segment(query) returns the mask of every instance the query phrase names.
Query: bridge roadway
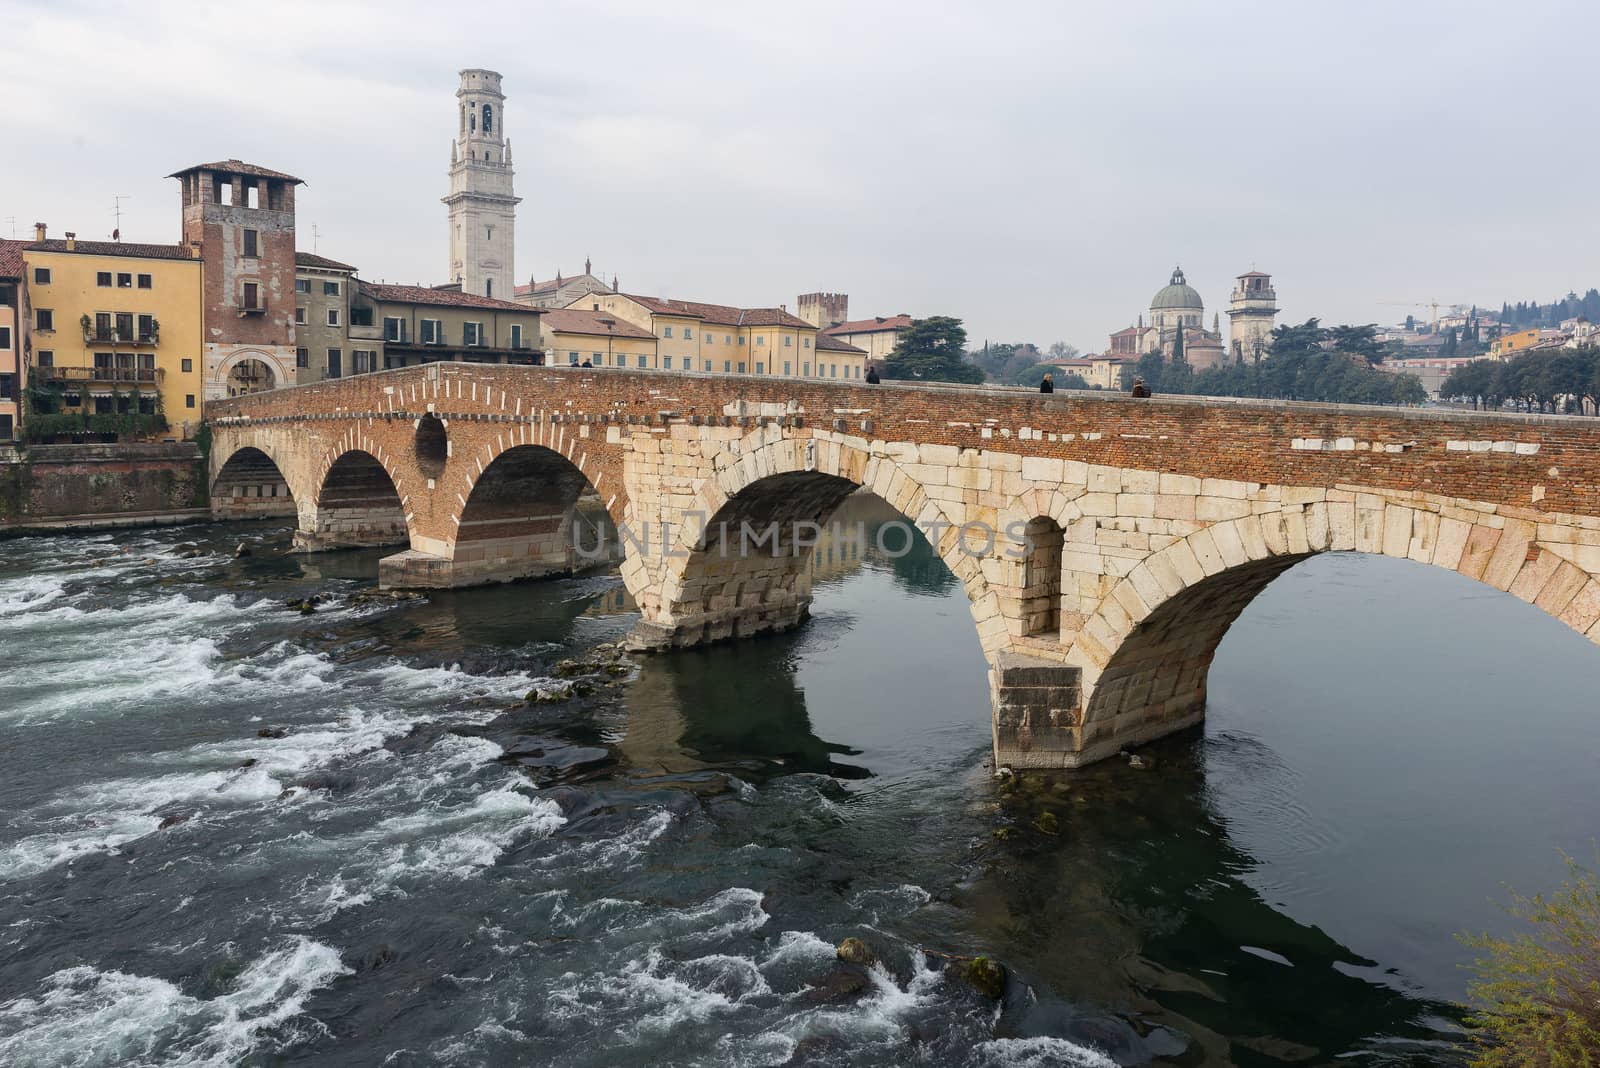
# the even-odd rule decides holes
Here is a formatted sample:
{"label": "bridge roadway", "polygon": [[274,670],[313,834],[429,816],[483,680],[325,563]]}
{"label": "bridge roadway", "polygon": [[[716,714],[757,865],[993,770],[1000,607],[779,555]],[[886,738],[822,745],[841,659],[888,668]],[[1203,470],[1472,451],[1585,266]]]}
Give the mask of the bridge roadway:
{"label": "bridge roadway", "polygon": [[1369,552],[1449,569],[1523,599],[1600,643],[1600,419],[1420,409],[1034,391],[919,384],[870,385],[687,373],[437,363],[207,403],[216,516],[293,515],[302,551],[376,545],[402,547],[380,565],[387,586],[450,587],[560,573],[581,565],[582,501],[603,507],[624,534],[621,576],[642,612],[634,640],[648,649],[690,645],[791,627],[805,619],[811,598],[809,536],[852,491],[870,489],[922,529],[965,588],[990,672],[996,761],[1014,766],[1075,767],[1201,721],[1210,659],[1234,618],[1273,577],[1317,552]]}

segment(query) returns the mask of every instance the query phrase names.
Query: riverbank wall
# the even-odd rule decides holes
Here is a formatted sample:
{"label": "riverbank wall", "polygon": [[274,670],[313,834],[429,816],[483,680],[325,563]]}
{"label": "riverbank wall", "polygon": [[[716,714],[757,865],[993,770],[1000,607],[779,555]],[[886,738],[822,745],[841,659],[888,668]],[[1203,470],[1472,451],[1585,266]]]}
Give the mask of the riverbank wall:
{"label": "riverbank wall", "polygon": [[157,443],[153,444],[78,444],[0,448],[0,536],[93,528],[161,525],[205,520],[210,517],[206,463],[201,451],[194,443]]}

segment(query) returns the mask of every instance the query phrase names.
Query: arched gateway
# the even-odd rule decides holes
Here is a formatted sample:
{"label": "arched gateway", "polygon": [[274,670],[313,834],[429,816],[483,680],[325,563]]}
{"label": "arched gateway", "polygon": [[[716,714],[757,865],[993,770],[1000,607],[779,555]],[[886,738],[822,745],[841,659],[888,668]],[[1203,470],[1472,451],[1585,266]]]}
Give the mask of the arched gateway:
{"label": "arched gateway", "polygon": [[[1588,420],[1292,404],[1040,394],[933,386],[855,386],[755,377],[435,364],[210,403],[218,515],[247,514],[250,500],[294,500],[302,549],[391,542],[408,546],[382,563],[386,585],[449,586],[549,574],[584,564],[583,508],[606,512],[623,534],[622,577],[642,611],[636,643],[658,648],[734,638],[798,624],[810,605],[809,537],[852,491],[870,489],[922,529],[966,589],[992,680],[997,760],[1019,766],[1077,766],[1197,722],[1203,714],[1207,669],[1219,641],[1246,604],[1279,573],[1318,552],[1385,554],[1455,571],[1533,603],[1600,644],[1600,429]],[[278,475],[269,496],[249,496],[269,468]]]}

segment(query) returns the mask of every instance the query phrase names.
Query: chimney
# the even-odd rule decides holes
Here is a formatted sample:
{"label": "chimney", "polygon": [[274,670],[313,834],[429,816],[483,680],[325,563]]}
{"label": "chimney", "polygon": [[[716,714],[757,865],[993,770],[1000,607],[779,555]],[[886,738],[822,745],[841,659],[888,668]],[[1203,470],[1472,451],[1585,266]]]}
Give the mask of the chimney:
{"label": "chimney", "polygon": [[75,232],[65,232],[64,236],[66,240],[66,251],[73,251],[75,248]]}
{"label": "chimney", "polygon": [[35,237],[35,241],[42,241],[46,240],[47,227],[45,223],[41,222],[34,223]]}

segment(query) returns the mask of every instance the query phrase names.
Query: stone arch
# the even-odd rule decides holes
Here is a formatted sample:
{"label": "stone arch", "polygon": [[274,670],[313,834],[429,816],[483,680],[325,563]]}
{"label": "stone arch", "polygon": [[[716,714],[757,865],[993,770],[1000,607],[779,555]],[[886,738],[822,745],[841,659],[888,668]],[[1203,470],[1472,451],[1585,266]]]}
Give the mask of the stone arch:
{"label": "stone arch", "polygon": [[[966,590],[986,657],[1006,647],[1008,635],[998,595],[990,589],[983,567],[984,557],[963,546],[960,528],[967,516],[932,496],[896,457],[826,437],[788,438],[772,425],[730,444],[715,462],[716,476],[704,481],[692,509],[708,519],[702,523],[683,523],[676,529],[655,605],[647,607],[636,639],[645,646],[685,645],[785,628],[803,620],[809,609],[809,552],[793,553],[788,523],[825,521],[840,503],[859,488],[873,492],[926,534],[941,530],[934,549]],[[724,521],[734,536],[744,520],[761,529],[776,521],[779,525],[779,560],[753,554],[740,561],[734,545],[726,561],[721,555]],[[630,558],[623,567],[643,567]]]}
{"label": "stone arch", "polygon": [[317,494],[309,509],[302,507],[300,527],[296,534],[295,546],[298,551],[318,551],[326,549],[409,545],[410,533],[406,502],[401,493],[402,481],[385,459],[384,449],[363,437],[346,449],[331,450],[320,465]]}
{"label": "stone arch", "polygon": [[615,549],[615,533],[610,531],[606,507],[582,465],[556,449],[537,443],[511,443],[467,478],[455,519],[450,559],[456,583],[503,581],[568,573],[586,564],[604,562]]}
{"label": "stone arch", "polygon": [[1242,611],[1274,578],[1303,560],[1327,552],[1357,552],[1411,560],[1456,572],[1532,603],[1600,645],[1600,576],[1580,565],[1582,545],[1540,539],[1535,522],[1447,504],[1407,503],[1369,494],[1345,494],[1353,500],[1327,500],[1321,490],[1305,493],[1325,499],[1209,524],[1150,553],[1114,584],[1075,636],[1067,661],[1081,669],[1082,701],[1078,747],[1082,763],[1199,722],[1204,712],[1207,673],[1218,644]]}
{"label": "stone arch", "polygon": [[252,519],[296,516],[299,503],[280,464],[267,450],[255,444],[247,444],[237,447],[217,469],[210,486],[210,498],[214,517],[221,519]]}
{"label": "stone arch", "polygon": [[294,385],[292,369],[283,359],[264,349],[247,348],[231,352],[218,363],[215,381],[219,383],[223,396],[233,396],[230,387],[234,374],[243,364],[253,361],[263,366],[272,377],[273,381],[262,389],[273,389]]}

